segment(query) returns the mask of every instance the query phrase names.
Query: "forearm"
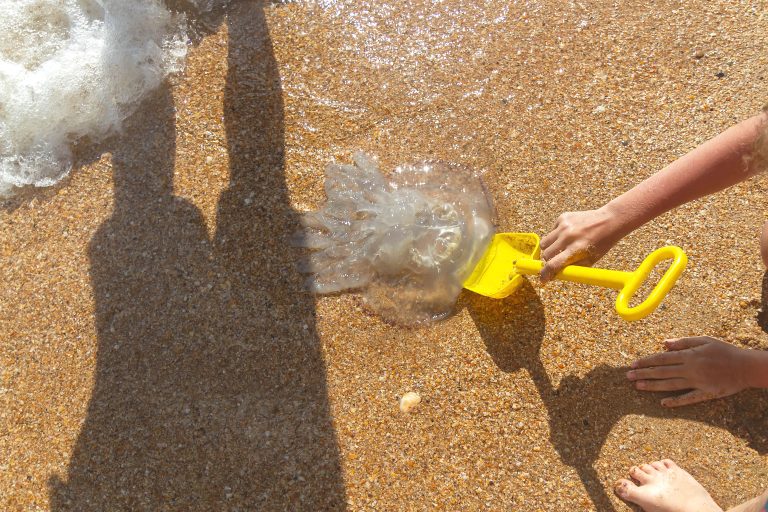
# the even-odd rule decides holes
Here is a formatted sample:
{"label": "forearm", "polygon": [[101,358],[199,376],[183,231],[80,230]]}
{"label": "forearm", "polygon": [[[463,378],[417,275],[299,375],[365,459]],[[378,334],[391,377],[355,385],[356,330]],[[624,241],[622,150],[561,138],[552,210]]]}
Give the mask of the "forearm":
{"label": "forearm", "polygon": [[623,236],[661,214],[685,203],[727,188],[748,178],[755,173],[754,167],[748,164],[747,159],[752,152],[755,141],[764,128],[766,118],[764,114],[759,114],[732,127],[678,159],[660,171],[602,207],[620,222]]}
{"label": "forearm", "polygon": [[766,502],[768,499],[768,490],[761,495],[753,499],[741,504],[727,510],[727,512],[762,512],[766,511]]}

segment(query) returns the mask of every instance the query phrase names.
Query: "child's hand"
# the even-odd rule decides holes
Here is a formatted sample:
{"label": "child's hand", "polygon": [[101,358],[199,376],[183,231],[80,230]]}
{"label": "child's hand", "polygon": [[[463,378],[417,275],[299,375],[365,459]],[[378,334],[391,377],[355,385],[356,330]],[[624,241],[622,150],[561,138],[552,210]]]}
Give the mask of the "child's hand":
{"label": "child's hand", "polygon": [[668,352],[658,353],[635,361],[627,375],[628,379],[635,382],[635,387],[640,390],[651,391],[668,391],[691,390],[680,395],[663,399],[660,404],[667,407],[682,406],[731,395],[749,387],[749,375],[754,367],[755,359],[764,355],[761,351],[742,349],[711,337],[688,337],[664,341]]}
{"label": "child's hand", "polygon": [[621,237],[619,233],[619,223],[615,217],[608,208],[604,207],[596,210],[563,213],[558,219],[554,229],[541,240],[542,257],[545,263],[540,275],[542,283],[550,280],[564,267],[572,264],[590,266],[602,257]]}

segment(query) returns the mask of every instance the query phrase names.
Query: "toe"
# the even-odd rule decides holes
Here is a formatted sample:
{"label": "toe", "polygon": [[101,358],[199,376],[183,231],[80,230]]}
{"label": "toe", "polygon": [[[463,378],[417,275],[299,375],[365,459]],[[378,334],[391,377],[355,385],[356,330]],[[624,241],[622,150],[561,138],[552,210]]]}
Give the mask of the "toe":
{"label": "toe", "polygon": [[626,501],[635,502],[638,488],[636,484],[626,479],[619,479],[614,486],[614,491],[617,496],[622,499]]}
{"label": "toe", "polygon": [[641,468],[637,466],[633,466],[629,471],[630,476],[635,480],[641,484],[646,484],[649,480],[649,474],[641,469]]}
{"label": "toe", "polygon": [[670,459],[665,459],[661,461],[664,466],[669,469],[673,469],[673,468],[677,467],[676,463]]}
{"label": "toe", "polygon": [[652,465],[648,464],[644,464],[640,466],[641,470],[650,475],[652,475],[656,473],[657,472],[655,468]]}
{"label": "toe", "polygon": [[663,461],[655,461],[650,464],[655,470],[660,471],[664,471],[668,468],[664,465]]}

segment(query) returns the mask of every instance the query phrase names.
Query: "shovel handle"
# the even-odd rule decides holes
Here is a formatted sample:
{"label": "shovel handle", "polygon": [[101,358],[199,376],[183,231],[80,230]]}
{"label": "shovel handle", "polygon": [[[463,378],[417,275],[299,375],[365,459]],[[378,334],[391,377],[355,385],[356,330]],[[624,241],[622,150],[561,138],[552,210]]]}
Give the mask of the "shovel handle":
{"label": "shovel handle", "polygon": [[[667,246],[656,250],[647,256],[634,272],[620,271],[578,266],[573,265],[564,267],[554,278],[558,280],[577,282],[596,286],[612,288],[620,291],[615,306],[616,310],[621,317],[629,321],[641,319],[653,312],[659,305],[674,285],[686,266],[687,262],[687,257],[681,248],[674,246]],[[630,307],[629,302],[656,265],[667,259],[673,259],[672,263],[645,300],[636,306]],[[538,274],[544,265],[543,261],[531,259],[519,259],[514,262],[515,270],[522,274]]]}
{"label": "shovel handle", "polygon": [[[617,297],[615,307],[619,315],[626,320],[631,321],[643,318],[655,310],[670,291],[687,265],[687,257],[681,248],[674,246],[666,246],[656,250],[646,257],[637,269],[629,274],[627,281]],[[630,307],[629,302],[656,265],[667,259],[671,259],[672,263],[645,300],[636,306]]]}

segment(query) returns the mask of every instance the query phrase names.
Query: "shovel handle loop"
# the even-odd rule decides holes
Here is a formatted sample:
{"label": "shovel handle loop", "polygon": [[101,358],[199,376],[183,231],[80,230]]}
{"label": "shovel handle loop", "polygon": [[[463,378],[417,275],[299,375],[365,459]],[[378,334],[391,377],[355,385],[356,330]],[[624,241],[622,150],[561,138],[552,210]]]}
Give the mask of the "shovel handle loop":
{"label": "shovel handle loop", "polygon": [[[679,246],[665,246],[654,251],[645,258],[636,271],[632,272],[618,296],[615,303],[616,310],[621,317],[629,321],[642,319],[656,309],[674,285],[687,265],[687,256]],[[671,258],[672,263],[645,300],[636,306],[630,307],[629,302],[657,264]]]}

